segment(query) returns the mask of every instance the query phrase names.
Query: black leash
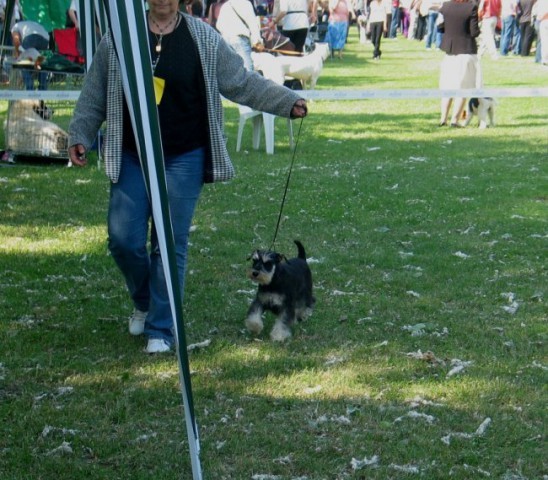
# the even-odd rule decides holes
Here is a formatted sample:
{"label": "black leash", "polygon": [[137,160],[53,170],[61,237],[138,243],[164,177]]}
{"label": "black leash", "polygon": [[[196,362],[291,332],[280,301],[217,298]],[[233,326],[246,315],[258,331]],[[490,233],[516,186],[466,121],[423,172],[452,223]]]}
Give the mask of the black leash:
{"label": "black leash", "polygon": [[269,250],[273,250],[274,245],[276,240],[280,225],[284,206],[288,190],[290,180],[296,156],[297,149],[300,137],[301,130],[304,118],[305,117],[301,117],[301,122],[300,122],[296,138],[289,170],[287,177],[279,214],[273,239]]}

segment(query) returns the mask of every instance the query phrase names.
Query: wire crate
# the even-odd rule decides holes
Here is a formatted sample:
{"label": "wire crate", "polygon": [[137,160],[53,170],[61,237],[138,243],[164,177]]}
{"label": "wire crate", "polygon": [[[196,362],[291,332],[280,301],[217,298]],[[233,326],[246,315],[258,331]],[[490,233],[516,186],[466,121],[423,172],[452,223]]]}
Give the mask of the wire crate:
{"label": "wire crate", "polygon": [[[83,74],[56,72],[21,68],[13,64],[9,74],[10,90],[31,90],[31,86],[41,90],[33,91],[29,98],[18,99],[9,101],[5,131],[5,148],[11,158],[15,156],[32,156],[58,158],[67,158],[68,152],[68,128],[75,106],[75,100],[68,100],[63,97],[62,91],[80,90],[83,79]],[[40,91],[47,91],[49,96],[47,100],[40,98]],[[52,91],[59,91],[59,95],[51,95]]]}

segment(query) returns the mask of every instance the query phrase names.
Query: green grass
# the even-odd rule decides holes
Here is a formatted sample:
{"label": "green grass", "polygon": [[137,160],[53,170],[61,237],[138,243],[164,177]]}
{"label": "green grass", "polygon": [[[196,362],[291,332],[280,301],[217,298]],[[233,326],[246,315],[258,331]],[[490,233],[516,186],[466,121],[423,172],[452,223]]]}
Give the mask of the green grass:
{"label": "green grass", "polygon": [[[200,429],[204,478],[217,480],[263,478],[323,480],[356,479],[541,479],[546,477],[546,347],[548,99],[544,98],[499,98],[496,129],[437,129],[439,100],[313,102],[303,125],[276,248],[292,256],[296,237],[307,248],[315,281],[316,309],[310,320],[296,327],[291,342],[273,345],[266,334],[255,340],[245,332],[243,320],[255,287],[245,278],[246,258],[254,248],[270,246],[291,158],[284,121],[277,122],[275,156],[252,150],[249,126],[244,135],[244,152],[234,152],[238,112],[231,104],[226,108],[229,149],[239,174],[231,183],[206,185],[193,223],[184,312],[189,344],[211,339],[211,346],[190,354],[196,413]],[[173,355],[150,357],[142,353],[143,340],[128,336],[126,320],[131,308],[120,277],[107,251],[105,223],[109,187],[103,170],[67,168],[60,163],[19,162],[13,167],[0,167],[0,479],[191,479],[177,365]],[[358,45],[354,30],[344,59],[327,62],[317,88],[436,88],[441,53],[404,40],[384,42],[382,62],[370,62],[371,47]],[[483,62],[486,87],[545,86],[548,73],[527,57]],[[353,470],[351,461],[379,456],[377,464]],[[461,438],[454,433],[473,434],[487,417],[492,420],[483,434]],[[449,375],[455,359],[472,363],[455,375]],[[519,307],[513,315],[505,310],[511,293]],[[429,361],[412,358],[418,351],[434,353]],[[66,441],[72,452],[54,451]],[[420,474],[406,473],[400,467],[417,468]],[[433,417],[407,415],[413,411]]]}

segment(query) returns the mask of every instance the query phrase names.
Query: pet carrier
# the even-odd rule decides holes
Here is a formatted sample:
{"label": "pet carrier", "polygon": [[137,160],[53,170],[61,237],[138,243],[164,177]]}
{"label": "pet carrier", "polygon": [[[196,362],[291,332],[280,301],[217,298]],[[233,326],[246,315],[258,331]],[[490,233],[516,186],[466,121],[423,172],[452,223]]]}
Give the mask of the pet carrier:
{"label": "pet carrier", "polygon": [[[11,161],[16,156],[29,156],[59,158],[67,159],[68,151],[68,125],[72,116],[76,101],[64,92],[80,90],[83,79],[83,74],[52,71],[14,64],[10,68],[9,78],[10,90],[30,91],[27,99],[24,95],[17,95],[18,99],[9,100],[5,130],[5,149]],[[47,95],[42,96],[48,99],[41,99],[40,91],[47,91]],[[33,90],[38,87],[38,91]]]}

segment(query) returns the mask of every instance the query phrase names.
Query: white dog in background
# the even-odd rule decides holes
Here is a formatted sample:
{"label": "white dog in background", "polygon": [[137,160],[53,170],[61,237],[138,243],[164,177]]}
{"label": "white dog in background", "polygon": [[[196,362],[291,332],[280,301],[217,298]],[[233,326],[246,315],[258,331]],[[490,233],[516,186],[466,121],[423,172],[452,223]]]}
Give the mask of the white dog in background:
{"label": "white dog in background", "polygon": [[315,43],[315,48],[311,53],[304,55],[279,55],[275,56],[267,53],[253,53],[252,56],[255,68],[262,71],[265,77],[280,83],[280,78],[291,77],[302,81],[304,89],[314,89],[321,73],[323,69],[323,63],[329,56],[330,52],[328,43]]}
{"label": "white dog in background", "polygon": [[467,104],[466,115],[464,126],[468,126],[475,115],[478,116],[480,130],[489,127],[495,127],[495,111],[496,101],[492,98],[486,97],[484,98],[471,98]]}
{"label": "white dog in background", "polygon": [[26,152],[41,153],[45,155],[63,155],[68,149],[68,133],[48,119],[53,113],[45,106],[43,101],[30,99],[13,101],[10,106],[8,118],[5,125],[6,131],[6,145],[11,151],[18,152]]}

